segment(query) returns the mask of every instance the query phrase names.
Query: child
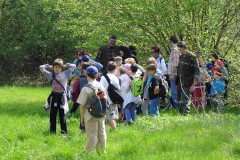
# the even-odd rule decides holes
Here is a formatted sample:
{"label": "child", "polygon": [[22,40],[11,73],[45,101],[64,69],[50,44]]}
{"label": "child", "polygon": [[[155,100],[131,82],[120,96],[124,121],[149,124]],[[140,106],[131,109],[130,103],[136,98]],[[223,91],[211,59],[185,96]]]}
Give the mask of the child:
{"label": "child", "polygon": [[115,76],[119,79],[121,73],[120,72],[119,66],[120,67],[122,63],[122,57],[118,56],[114,58],[114,62],[116,63],[116,67],[117,67],[114,73]]}
{"label": "child", "polygon": [[200,74],[198,79],[198,83],[195,86],[194,92],[192,94],[192,103],[194,106],[195,107],[203,107],[205,103],[205,78],[207,75],[207,74],[203,67],[203,61],[199,59],[198,61],[199,65]]}
{"label": "child", "polygon": [[[118,118],[118,105],[113,103],[109,97],[108,92],[106,93],[107,97],[109,106],[107,112],[106,118],[108,121],[111,128],[111,130],[115,130],[116,126],[116,121]],[[117,89],[120,89],[119,81],[118,79],[114,74],[114,73],[116,69],[116,63],[112,61],[110,61],[107,66],[107,71],[109,72],[105,75],[110,79],[110,83],[114,85]],[[109,84],[105,77],[103,76],[102,75],[100,82],[106,89],[106,91],[109,85]]]}
{"label": "child", "polygon": [[[149,95],[148,91],[150,86],[150,83],[152,79],[152,76],[148,74],[147,73],[146,71],[143,77],[143,81],[145,82],[145,85],[143,97],[143,103],[141,107],[142,107],[142,113],[143,115],[147,115],[148,113],[148,108],[150,100],[149,99]],[[148,65],[152,64],[156,65],[157,68],[157,63],[155,58],[154,57],[150,57],[148,60],[146,65],[148,66]],[[157,70],[157,75],[160,76],[161,76],[161,72],[158,68]]]}
{"label": "child", "polygon": [[[127,63],[126,63],[123,65],[124,69],[128,71],[128,73],[123,74],[120,76],[120,80],[121,82],[120,87],[121,93],[123,97],[124,100],[128,92],[130,87],[131,81],[129,77],[130,74],[131,76],[131,68],[130,70],[131,64]],[[121,108],[121,120],[124,122],[126,119],[125,114],[125,112],[122,106]]]}
{"label": "child", "polygon": [[[61,59],[55,59],[52,65],[47,64],[39,66],[40,71],[44,73],[45,77],[47,78],[50,83],[52,90],[52,91],[48,98],[50,106],[50,133],[56,133],[56,119],[57,111],[59,111],[59,116],[61,128],[61,132],[62,134],[66,134],[68,133],[67,128],[65,112],[66,114],[68,110],[68,105],[66,93],[66,90],[68,79],[72,74],[72,71],[76,68],[75,64],[71,64],[67,63],[66,65],[63,64],[63,60]],[[46,70],[49,69],[53,69],[53,73]],[[67,68],[68,69],[62,72],[63,68]]]}
{"label": "child", "polygon": [[152,77],[150,83],[148,91],[149,95],[150,103],[150,113],[153,117],[154,115],[158,116],[159,114],[158,106],[159,98],[159,90],[160,90],[159,86],[161,86],[161,82],[160,77],[156,74],[157,68],[156,64],[149,64],[147,67],[147,71],[148,75],[150,75]]}
{"label": "child", "polygon": [[[79,78],[79,91],[80,91],[78,95],[77,94],[75,99],[73,99],[73,105],[71,110],[67,113],[67,117],[69,117],[74,113],[75,113],[79,105],[76,101],[77,101],[77,99],[79,96],[83,87],[87,84],[86,73],[86,69],[90,66],[91,66],[95,65],[89,62],[83,62],[85,63],[81,63],[81,66],[82,74]],[[81,124],[80,122],[80,127],[79,127],[82,132],[85,132],[85,127],[81,125]]]}
{"label": "child", "polygon": [[[81,126],[85,126],[88,140],[86,146],[87,151],[91,151],[98,148],[96,147],[99,147],[104,151],[106,147],[106,140],[105,121],[105,117],[98,118],[94,117],[90,114],[86,108],[86,104],[88,99],[93,95],[94,91],[89,87],[83,87],[79,97],[78,96],[77,103],[81,104],[80,105]],[[98,72],[97,68],[93,66],[91,66],[86,69],[86,76],[88,83],[89,84],[90,84],[97,89],[98,89],[102,90],[105,94],[105,90],[104,88],[96,79]]]}
{"label": "child", "polygon": [[138,66],[136,64],[132,64],[130,67],[131,75],[127,75],[127,79],[124,81],[127,81],[126,84],[128,83],[128,86],[125,86],[125,90],[128,92],[122,96],[124,96],[123,110],[124,108],[126,119],[125,123],[131,124],[130,123],[135,120],[136,114],[137,105],[141,102],[141,98],[139,94],[139,96],[135,96],[132,94],[131,87],[131,82],[132,82],[131,78],[135,78],[136,77],[136,73],[138,69]]}

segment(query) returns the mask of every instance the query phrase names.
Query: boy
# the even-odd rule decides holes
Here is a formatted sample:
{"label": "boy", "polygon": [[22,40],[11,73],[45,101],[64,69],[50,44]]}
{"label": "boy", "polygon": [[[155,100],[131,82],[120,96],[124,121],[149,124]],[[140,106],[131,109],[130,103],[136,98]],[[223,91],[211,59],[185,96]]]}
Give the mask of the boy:
{"label": "boy", "polygon": [[118,56],[114,58],[114,62],[116,63],[116,67],[117,67],[114,73],[114,74],[118,79],[120,77],[121,73],[119,67],[121,66],[122,62],[122,57]]}
{"label": "boy", "polygon": [[[118,114],[118,105],[113,103],[109,97],[108,93],[107,91],[107,96],[109,107],[108,107],[106,119],[107,119],[111,128],[111,130],[115,130],[116,126],[116,120],[117,120],[119,115]],[[116,63],[112,61],[110,61],[107,66],[107,71],[109,72],[105,75],[110,79],[110,83],[114,85],[116,88],[120,89],[119,81],[117,77],[114,74],[114,73],[116,69]],[[106,91],[109,85],[109,84],[105,77],[103,76],[102,75],[100,82],[106,89]]]}
{"label": "boy", "polygon": [[[139,94],[139,96],[135,96],[132,94],[131,87],[131,83],[132,81],[130,77],[135,78],[136,76],[137,78],[136,73],[138,69],[138,68],[137,64],[133,64],[130,66],[131,76],[126,75],[127,77],[125,84],[127,92],[127,93],[123,95],[124,97],[123,110],[124,108],[126,119],[125,123],[130,124],[131,124],[131,121],[134,121],[136,116],[136,112],[137,106],[141,101],[141,98]],[[129,85],[126,85],[127,84]]]}
{"label": "boy", "polygon": [[[78,95],[73,96],[74,100],[73,98],[73,105],[71,110],[67,113],[67,117],[69,117],[74,113],[75,113],[79,105],[80,104],[76,102],[78,98],[80,93],[81,93],[82,88],[87,84],[86,73],[86,69],[90,66],[95,65],[89,62],[85,62],[81,64],[82,75],[79,78],[79,91],[80,91]],[[81,122],[80,125],[80,130],[83,132],[85,132],[85,127],[81,125]],[[77,98],[74,98],[75,97]]]}
{"label": "boy", "polygon": [[148,76],[149,74],[152,78],[150,82],[149,88],[148,90],[150,102],[150,113],[153,117],[154,115],[158,116],[159,114],[158,104],[159,100],[159,88],[160,90],[159,86],[161,86],[161,82],[160,77],[156,74],[157,68],[156,64],[150,64],[147,66],[147,70]]}
{"label": "boy", "polygon": [[[91,151],[98,148],[99,147],[103,150],[105,150],[106,146],[106,140],[105,121],[105,117],[97,118],[93,117],[88,111],[85,106],[87,101],[94,93],[94,91],[89,87],[83,87],[81,92],[76,102],[80,104],[80,108],[81,124],[83,126],[85,126],[88,140],[86,146],[87,151]],[[86,70],[86,76],[88,83],[95,87],[97,89],[99,89],[105,92],[104,88],[96,79],[98,72],[97,68],[93,66],[89,66]]]}
{"label": "boy", "polygon": [[[56,133],[56,119],[57,111],[59,111],[59,116],[61,128],[61,132],[62,134],[66,134],[68,133],[67,128],[65,112],[66,114],[68,110],[68,105],[66,93],[66,90],[68,79],[72,74],[72,73],[75,68],[75,64],[71,64],[67,63],[66,65],[63,64],[63,60],[61,59],[55,59],[52,65],[47,64],[39,66],[40,71],[44,73],[45,76],[48,80],[49,81],[52,88],[52,91],[48,99],[50,106],[50,133]],[[53,73],[46,70],[53,69]],[[68,69],[62,72],[63,68],[67,68]]]}

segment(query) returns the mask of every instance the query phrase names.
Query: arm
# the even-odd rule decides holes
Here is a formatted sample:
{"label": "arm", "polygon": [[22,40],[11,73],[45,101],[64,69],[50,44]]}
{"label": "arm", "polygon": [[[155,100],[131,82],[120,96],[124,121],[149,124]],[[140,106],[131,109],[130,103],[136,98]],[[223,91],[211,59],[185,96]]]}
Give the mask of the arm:
{"label": "arm", "polygon": [[194,78],[193,82],[189,90],[191,92],[195,91],[194,90],[194,86],[198,83],[198,80],[200,72],[199,67],[197,62],[197,58],[194,58],[193,64],[194,70],[194,76],[193,74]]}
{"label": "arm", "polygon": [[72,72],[75,70],[76,66],[75,64],[67,63],[64,65],[64,68],[68,69]]}
{"label": "arm", "polygon": [[171,75],[169,79],[172,80],[174,79],[174,76],[177,72],[177,68],[179,61],[179,51],[178,50],[174,50],[173,53],[173,57],[174,61],[173,68]]}
{"label": "arm", "polygon": [[85,126],[84,120],[85,106],[86,105],[80,105],[80,112],[81,122],[82,126]]}
{"label": "arm", "polygon": [[167,69],[166,65],[165,60],[163,57],[161,61],[163,62],[161,62],[161,66],[164,72],[163,75],[166,75],[167,73]]}
{"label": "arm", "polygon": [[40,65],[39,68],[42,73],[46,72],[46,70],[50,69],[50,65],[48,64],[43,64],[45,65]]}
{"label": "arm", "polygon": [[100,62],[101,56],[102,51],[101,53],[102,49],[102,48],[101,46],[98,50],[97,56],[96,56],[95,60],[96,62]]}
{"label": "arm", "polygon": [[93,62],[98,70],[99,73],[103,67],[103,65],[91,59],[89,60],[92,64]]}
{"label": "arm", "polygon": [[77,67],[78,63],[78,59],[75,59],[73,63],[74,65],[75,63],[76,67],[73,71],[73,74],[77,76],[81,75],[80,74],[80,69],[78,65]]}

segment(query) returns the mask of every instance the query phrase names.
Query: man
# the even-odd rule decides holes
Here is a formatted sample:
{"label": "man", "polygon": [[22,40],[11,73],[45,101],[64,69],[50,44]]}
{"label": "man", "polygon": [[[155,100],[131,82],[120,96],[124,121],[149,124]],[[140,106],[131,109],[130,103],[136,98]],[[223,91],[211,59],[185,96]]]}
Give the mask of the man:
{"label": "man", "polygon": [[[87,151],[91,151],[98,148],[102,149],[104,151],[106,147],[106,140],[105,121],[105,117],[97,118],[93,117],[88,111],[85,106],[87,101],[94,93],[94,91],[89,87],[83,87],[77,101],[80,105],[80,107],[81,125],[85,127],[88,140],[86,146]],[[105,90],[103,86],[96,80],[96,78],[98,74],[98,70],[97,68],[93,66],[89,66],[86,70],[86,76],[88,83],[95,87],[97,89],[99,89],[105,92]]]}
{"label": "man", "polygon": [[176,87],[175,83],[177,74],[177,68],[179,60],[180,52],[179,54],[178,45],[177,47],[178,40],[176,36],[171,36],[170,39],[170,45],[172,46],[168,63],[168,74],[170,83],[170,87],[172,102],[173,107],[176,109],[178,108],[177,94]]}
{"label": "man", "polygon": [[161,56],[159,52],[160,52],[160,50],[158,46],[153,46],[152,48],[151,46],[151,51],[152,57],[153,57],[155,58],[157,63],[157,67],[161,72],[162,76],[166,75],[167,73],[167,68],[165,63],[165,59]]}
{"label": "man", "polygon": [[176,84],[177,88],[178,104],[179,110],[181,114],[181,115],[185,116],[189,114],[190,109],[188,101],[190,100],[191,101],[190,97],[190,93],[194,92],[194,86],[197,84],[199,75],[200,73],[198,64],[196,56],[189,51],[188,48],[187,44],[183,41],[182,41],[177,44],[177,45],[181,54],[179,58],[179,62],[177,70],[177,80]]}
{"label": "man", "polygon": [[118,46],[114,45],[116,44],[117,37],[113,35],[112,34],[109,38],[108,43],[107,45],[104,45],[99,48],[97,55],[95,59],[95,60],[103,65],[102,72],[104,74],[108,73],[107,72],[107,66],[108,62],[113,61],[114,59],[114,57],[119,56],[119,50]]}

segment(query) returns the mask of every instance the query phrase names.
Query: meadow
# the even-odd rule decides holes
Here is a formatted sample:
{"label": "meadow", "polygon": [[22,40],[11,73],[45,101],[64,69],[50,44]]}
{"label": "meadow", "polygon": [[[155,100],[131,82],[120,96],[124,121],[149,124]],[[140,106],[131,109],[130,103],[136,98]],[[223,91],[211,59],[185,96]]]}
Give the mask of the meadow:
{"label": "meadow", "polygon": [[139,116],[135,122],[129,126],[119,122],[116,131],[111,132],[109,126],[106,124],[107,138],[107,148],[105,153],[91,152],[86,152],[85,147],[87,139],[85,134],[80,132],[79,127],[80,118],[79,117],[79,108],[73,117],[67,119],[67,122],[69,134],[64,136],[60,134],[60,123],[57,124],[57,134],[53,135],[48,133],[49,123],[49,112],[43,109],[43,105],[50,91],[50,87],[37,87],[27,86],[23,87],[11,86],[0,86],[0,92],[1,96],[0,105],[0,127],[0,159],[3,160],[36,160],[50,160],[80,160],[101,159],[154,160],[165,159],[169,160],[173,159],[196,160],[209,160],[240,159],[240,113],[239,108],[225,108],[219,113],[214,110],[210,109],[205,113],[196,111],[192,108],[189,116],[180,116],[176,110],[171,110],[163,111],[159,117]]}

